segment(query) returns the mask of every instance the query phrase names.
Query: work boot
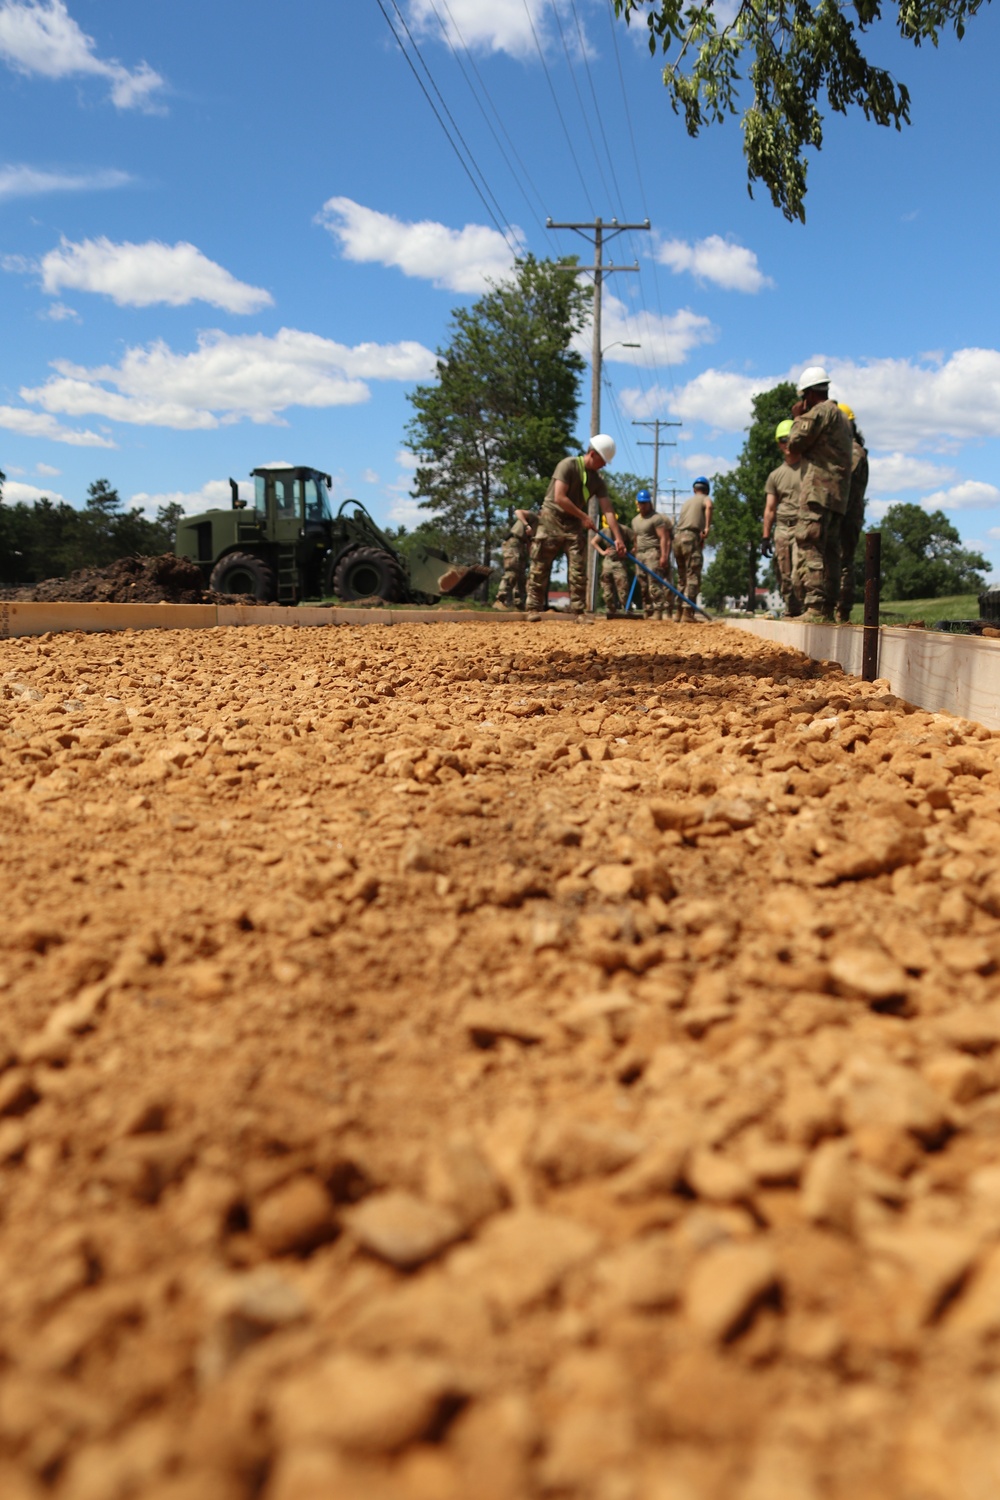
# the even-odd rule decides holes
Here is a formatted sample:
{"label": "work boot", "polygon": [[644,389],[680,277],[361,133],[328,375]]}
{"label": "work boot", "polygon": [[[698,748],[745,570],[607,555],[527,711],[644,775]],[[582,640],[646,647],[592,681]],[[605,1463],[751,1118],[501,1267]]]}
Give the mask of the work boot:
{"label": "work boot", "polygon": [[689,606],[684,606],[681,611],[680,620],[683,623],[693,623],[695,619],[694,611]]}
{"label": "work boot", "polygon": [[507,604],[497,599],[493,604],[492,609],[500,611],[507,611],[509,607]]}
{"label": "work boot", "polygon": [[801,623],[805,623],[826,624],[831,623],[830,618],[823,613],[821,609],[815,608],[807,609],[798,617]]}

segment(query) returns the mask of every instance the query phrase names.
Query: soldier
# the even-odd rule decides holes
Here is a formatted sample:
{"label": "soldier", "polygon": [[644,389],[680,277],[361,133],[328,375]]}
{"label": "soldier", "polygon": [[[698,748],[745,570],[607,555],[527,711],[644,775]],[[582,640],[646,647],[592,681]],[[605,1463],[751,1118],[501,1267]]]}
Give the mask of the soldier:
{"label": "soldier", "polygon": [[[634,553],[638,559],[662,577],[668,578],[673,525],[672,521],[654,510],[652,494],[643,488],[636,495],[639,512],[633,522],[635,541]],[[639,579],[646,619],[661,618],[670,613],[672,594],[640,568]]]}
{"label": "soldier", "polygon": [[[833,619],[830,610],[831,585],[828,578],[832,560],[831,517],[844,515],[848,501],[852,447],[850,425],[836,403],[829,398],[830,377],[822,367],[810,366],[803,371],[798,385],[799,399],[792,408],[793,426],[789,434],[786,453],[790,459],[800,459],[800,509],[795,531],[796,560],[795,585],[804,605],[804,622],[827,622]],[[836,575],[839,580],[839,545]],[[835,532],[839,543],[839,520]]]}
{"label": "soldier", "polygon": [[865,496],[869,476],[868,455],[851,409],[841,403],[841,409],[850,422],[852,435],[852,458],[850,487],[847,510],[842,520],[841,533],[841,566],[837,604],[837,616],[842,623],[849,622],[854,601],[854,559],[864,522]]}
{"label": "soldier", "polygon": [[502,546],[504,573],[494,604],[494,609],[506,609],[512,607],[522,611],[525,607],[526,585],[526,569],[529,545],[539,523],[538,513],[515,508],[514,517]]}
{"label": "soldier", "polygon": [[[600,579],[604,598],[607,618],[611,619],[626,612],[630,582],[626,563],[617,553],[606,530],[602,527],[601,531],[591,537],[590,544],[602,559]],[[623,523],[618,524],[627,550],[635,552],[635,538],[632,529]]]}
{"label": "soldier", "polygon": [[587,511],[589,498],[595,498],[608,520],[618,557],[624,557],[626,549],[600,470],[613,459],[617,447],[612,437],[598,433],[591,440],[586,454],[562,460],[556,467],[542,506],[530,554],[526,607],[530,612],[545,608],[552,564],[564,551],[568,556],[570,607],[574,613],[586,612],[586,531],[598,531]]}
{"label": "soldier", "polygon": [[[677,566],[677,585],[681,593],[696,603],[700,586],[703,563],[703,547],[711,526],[712,512],[709,481],[703,476],[693,482],[693,495],[682,506],[674,532],[674,554]],[[682,605],[680,616],[681,621],[691,621],[695,617],[690,605]]]}
{"label": "soldier", "polygon": [[768,475],[765,488],[765,506],[762,524],[763,540],[761,550],[764,556],[774,555],[778,570],[780,591],[788,616],[798,616],[803,607],[794,587],[793,571],[794,533],[799,511],[800,477],[798,459],[789,460],[787,453],[787,440],[794,423],[787,418],[776,426],[775,437],[784,461]]}

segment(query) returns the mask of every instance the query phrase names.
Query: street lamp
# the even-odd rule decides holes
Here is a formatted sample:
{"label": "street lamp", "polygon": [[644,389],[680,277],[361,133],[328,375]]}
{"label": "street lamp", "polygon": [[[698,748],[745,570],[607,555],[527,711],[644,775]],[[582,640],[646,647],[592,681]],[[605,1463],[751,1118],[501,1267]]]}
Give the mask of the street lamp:
{"label": "street lamp", "polygon": [[638,349],[642,347],[641,343],[635,342],[615,341],[601,350],[601,354],[602,358],[611,348],[618,347],[622,347],[632,349]]}

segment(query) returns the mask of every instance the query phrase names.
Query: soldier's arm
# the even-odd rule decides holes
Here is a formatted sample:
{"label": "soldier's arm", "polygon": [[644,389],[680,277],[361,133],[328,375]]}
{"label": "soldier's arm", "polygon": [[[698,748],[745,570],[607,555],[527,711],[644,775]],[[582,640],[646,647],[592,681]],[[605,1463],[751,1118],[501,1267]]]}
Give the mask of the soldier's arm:
{"label": "soldier's arm", "polygon": [[768,492],[765,498],[765,505],[762,522],[762,534],[764,539],[770,538],[775,520],[778,501],[777,494]]}
{"label": "soldier's arm", "polygon": [[701,534],[703,542],[707,537],[711,527],[713,512],[713,502],[708,498],[705,505],[705,520],[704,529]]}
{"label": "soldier's arm", "polygon": [[612,555],[613,549],[604,543],[598,532],[595,531],[590,540],[590,546],[602,557],[607,557]]}
{"label": "soldier's arm", "polygon": [[595,530],[594,525],[585,511],[580,509],[571,498],[567,485],[563,481],[556,479],[554,486],[553,500],[556,506],[565,513],[572,516],[578,520],[588,529]]}
{"label": "soldier's arm", "polygon": [[821,419],[820,409],[816,407],[796,417],[788,437],[787,450],[789,457],[797,458],[810,449],[817,440]]}
{"label": "soldier's arm", "polygon": [[533,534],[533,528],[531,522],[530,514],[525,509],[515,508],[514,515],[522,522],[525,531],[525,535],[529,540]]}
{"label": "soldier's arm", "polygon": [[671,547],[671,535],[670,528],[664,523],[656,528],[659,541],[659,562],[661,571],[665,571],[669,563]]}

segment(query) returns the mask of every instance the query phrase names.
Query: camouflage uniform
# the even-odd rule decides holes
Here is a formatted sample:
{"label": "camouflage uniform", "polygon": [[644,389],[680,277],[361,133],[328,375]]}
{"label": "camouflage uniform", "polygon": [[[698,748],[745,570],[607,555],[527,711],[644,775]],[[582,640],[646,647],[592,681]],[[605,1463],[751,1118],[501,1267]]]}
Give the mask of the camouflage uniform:
{"label": "camouflage uniform", "polygon": [[837,605],[837,615],[842,622],[849,621],[854,600],[854,560],[864,522],[865,496],[869,474],[867,450],[855,439],[853,445],[850,490],[847,510],[843,518],[841,532],[841,567]]}
{"label": "camouflage uniform", "polygon": [[[696,604],[700,588],[703,563],[703,545],[702,536],[706,523],[706,513],[709,497],[696,492],[682,506],[674,532],[674,554],[677,566],[677,588]],[[693,618],[691,609],[684,604],[681,611],[681,619]]]}
{"label": "camouflage uniform", "polygon": [[598,472],[585,470],[582,459],[566,458],[557,465],[540,512],[540,518],[531,547],[527,586],[526,608],[530,611],[545,609],[552,564],[564,551],[568,556],[570,608],[581,613],[586,610],[587,555],[587,529],[574,517],[560,509],[555,503],[555,483],[562,480],[573,503],[586,513],[589,496],[607,497],[606,487]]}
{"label": "camouflage uniform", "polygon": [[[618,613],[625,613],[630,583],[626,562],[613,552],[602,558],[600,577],[607,617],[614,618]],[[627,550],[635,552],[634,536],[630,527],[622,524],[620,527]],[[601,530],[601,544],[614,546],[614,539],[607,530]]]}
{"label": "camouflage uniform", "polygon": [[[523,610],[525,606],[526,588],[526,570],[529,544],[525,525],[521,517],[514,517],[502,546],[502,558],[504,566],[504,574],[496,598],[498,604]],[[527,512],[529,524],[533,535],[539,523],[539,516],[533,512]]]}
{"label": "camouflage uniform", "polygon": [[783,462],[767,478],[764,495],[775,495],[777,502],[773,532],[774,554],[779,576],[779,588],[789,616],[801,614],[801,602],[794,586],[794,534],[799,514],[800,492],[800,469]]}
{"label": "camouflage uniform", "polygon": [[829,612],[829,570],[834,566],[839,580],[840,517],[846,512],[849,491],[852,441],[850,424],[835,402],[827,398],[796,419],[788,436],[788,446],[793,455],[801,455],[799,516],[795,529],[796,562],[795,587],[807,611],[823,616]]}
{"label": "camouflage uniform", "polygon": [[[637,558],[662,576],[666,576],[660,565],[660,529],[666,527],[668,538],[672,538],[673,524],[670,519],[654,511],[647,516],[639,514],[632,521],[636,541],[633,550]],[[638,573],[642,594],[645,619],[663,618],[665,613],[669,615],[673,595],[641,569]]]}

